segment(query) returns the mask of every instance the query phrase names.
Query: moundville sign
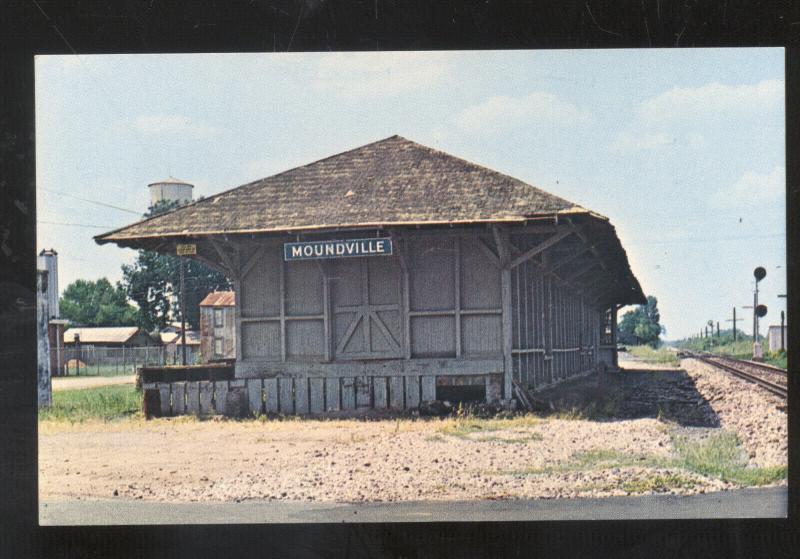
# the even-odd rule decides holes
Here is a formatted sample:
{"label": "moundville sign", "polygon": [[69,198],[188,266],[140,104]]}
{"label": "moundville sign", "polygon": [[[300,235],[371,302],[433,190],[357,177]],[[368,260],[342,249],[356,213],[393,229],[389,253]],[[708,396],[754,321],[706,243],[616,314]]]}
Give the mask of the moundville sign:
{"label": "moundville sign", "polygon": [[392,255],[392,243],[390,238],[371,238],[369,239],[355,239],[284,243],[284,261],[310,259],[377,256]]}

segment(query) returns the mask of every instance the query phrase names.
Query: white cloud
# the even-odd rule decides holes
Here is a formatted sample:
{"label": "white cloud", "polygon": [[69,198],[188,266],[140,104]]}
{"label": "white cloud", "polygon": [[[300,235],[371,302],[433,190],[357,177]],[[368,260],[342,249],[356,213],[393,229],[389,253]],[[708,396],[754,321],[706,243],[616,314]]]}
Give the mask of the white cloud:
{"label": "white cloud", "polygon": [[621,153],[626,153],[644,150],[651,150],[674,143],[675,139],[670,139],[666,134],[660,133],[647,133],[639,135],[635,135],[625,132],[621,132],[609,146],[610,151]]}
{"label": "white cloud", "polygon": [[320,59],[314,84],[317,89],[326,91],[345,98],[359,98],[397,95],[427,88],[441,81],[446,75],[448,54],[439,52],[382,52],[380,53],[338,53],[325,55]]}
{"label": "white cloud", "polygon": [[212,137],[218,133],[219,129],[202,122],[194,121],[190,118],[179,114],[162,114],[158,115],[141,116],[133,121],[133,127],[142,134],[151,135],[185,135],[200,139]]}
{"label": "white cloud", "polygon": [[769,174],[760,174],[750,171],[746,172],[741,178],[727,188],[717,191],[712,198],[712,205],[719,208],[745,207],[756,208],[758,204],[777,201],[783,198],[785,194],[785,167],[776,165]]}
{"label": "white cloud", "polygon": [[762,81],[756,84],[727,85],[716,82],[697,87],[676,87],[644,102],[637,109],[638,116],[647,121],[663,121],[675,118],[698,118],[709,113],[719,113],[737,111],[758,111],[779,106],[784,102],[784,80],[774,79]]}
{"label": "white cloud", "polygon": [[520,97],[494,96],[479,104],[468,107],[459,113],[455,118],[456,124],[465,131],[495,132],[501,129],[523,126],[532,122],[545,122],[556,123],[563,126],[571,126],[592,120],[589,112],[561,99],[550,92],[535,91],[527,95]]}

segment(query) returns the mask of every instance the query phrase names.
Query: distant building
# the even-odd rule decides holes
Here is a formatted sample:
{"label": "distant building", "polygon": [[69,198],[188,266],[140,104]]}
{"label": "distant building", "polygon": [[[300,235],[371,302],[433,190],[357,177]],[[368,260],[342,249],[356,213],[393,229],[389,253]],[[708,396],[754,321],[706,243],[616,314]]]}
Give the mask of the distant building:
{"label": "distant building", "polygon": [[160,345],[139,328],[135,326],[126,326],[124,327],[72,327],[66,330],[63,335],[64,345],[68,347],[72,347],[79,343],[84,346],[106,347],[110,348],[133,347]]}
{"label": "distant building", "polygon": [[[182,340],[180,322],[172,323],[160,331],[160,340],[164,347],[165,355],[165,362],[168,364],[177,364],[182,362]],[[200,347],[201,343],[199,333],[195,330],[187,329],[185,334],[186,344],[186,356],[187,364],[192,364],[196,362],[200,354]]]}
{"label": "distant building", "polygon": [[[781,325],[770,325],[767,333],[768,347],[770,351],[776,351],[781,349]],[[783,329],[783,348],[787,348],[788,342],[786,337],[787,331],[787,325],[784,324]]]}
{"label": "distant building", "polygon": [[211,292],[200,304],[200,322],[201,352],[203,362],[208,362],[225,359],[235,359],[236,354],[235,323],[235,293],[231,291]]}

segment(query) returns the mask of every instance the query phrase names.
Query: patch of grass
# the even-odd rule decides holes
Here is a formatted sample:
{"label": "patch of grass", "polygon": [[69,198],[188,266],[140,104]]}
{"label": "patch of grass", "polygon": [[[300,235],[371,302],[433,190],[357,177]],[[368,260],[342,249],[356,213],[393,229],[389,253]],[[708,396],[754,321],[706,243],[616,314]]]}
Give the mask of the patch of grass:
{"label": "patch of grass", "polygon": [[671,473],[657,474],[640,479],[622,482],[620,486],[626,493],[638,493],[661,492],[676,488],[687,488],[691,489],[697,485],[696,481],[679,474],[670,472]]}
{"label": "patch of grass", "polygon": [[702,440],[691,440],[685,437],[676,437],[672,439],[678,456],[674,463],[682,468],[705,476],[712,477],[744,486],[757,486],[769,484],[787,478],[787,466],[780,466],[763,468],[753,467],[748,467],[748,457],[737,436],[732,433],[724,431],[719,433],[715,433]]}
{"label": "patch of grass", "polygon": [[[535,416],[527,415],[521,415],[512,418],[490,419],[483,419],[466,416],[443,420],[437,431],[445,435],[476,441],[485,441],[494,440],[502,442],[525,442],[525,440],[541,440],[541,435],[529,432],[528,428],[539,425],[542,421]],[[470,435],[495,432],[498,431],[514,431],[525,435],[527,437],[518,437],[510,438],[491,435],[482,437],[474,438]]]}
{"label": "patch of grass", "polygon": [[635,455],[608,449],[595,449],[590,451],[574,453],[569,461],[540,468],[528,468],[520,470],[491,472],[496,475],[542,475],[558,473],[611,469],[632,466],[644,466],[659,467],[664,465],[665,460],[647,455]]}
{"label": "patch of grass", "polygon": [[661,493],[666,492],[672,489],[683,488],[691,489],[698,485],[696,481],[678,473],[672,472],[658,473],[640,479],[628,480],[620,479],[613,482],[584,484],[575,488],[579,493],[597,491],[608,491],[621,490],[628,494],[651,493]]}
{"label": "patch of grass", "polygon": [[53,403],[51,407],[39,410],[39,421],[57,421],[80,422],[92,419],[105,421],[109,421],[132,417],[141,413],[141,395],[133,385],[116,385],[103,387],[53,392]]}
{"label": "patch of grass", "polygon": [[639,346],[628,346],[628,352],[633,356],[638,358],[647,363],[672,365],[677,366],[679,362],[676,352],[670,351],[667,347],[662,347],[655,349],[647,345],[641,345]]}

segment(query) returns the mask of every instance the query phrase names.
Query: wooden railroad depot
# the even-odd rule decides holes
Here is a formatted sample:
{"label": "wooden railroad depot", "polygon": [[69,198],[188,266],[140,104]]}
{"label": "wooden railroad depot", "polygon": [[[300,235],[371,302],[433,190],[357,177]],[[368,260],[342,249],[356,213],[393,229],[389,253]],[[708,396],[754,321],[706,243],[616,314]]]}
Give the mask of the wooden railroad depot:
{"label": "wooden railroad depot", "polygon": [[174,254],[178,245],[196,245],[193,257],[227,274],[236,291],[234,380],[158,383],[163,414],[230,412],[321,413],[365,408],[412,409],[441,393],[468,386],[489,401],[511,400],[513,380],[532,391],[616,362],[615,317],[619,306],[646,302],[613,227],[606,218],[511,177],[395,136],[226,191],[97,237],[97,242]]}

